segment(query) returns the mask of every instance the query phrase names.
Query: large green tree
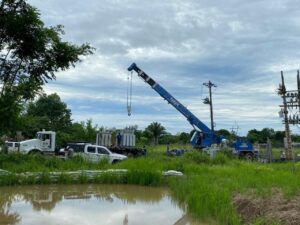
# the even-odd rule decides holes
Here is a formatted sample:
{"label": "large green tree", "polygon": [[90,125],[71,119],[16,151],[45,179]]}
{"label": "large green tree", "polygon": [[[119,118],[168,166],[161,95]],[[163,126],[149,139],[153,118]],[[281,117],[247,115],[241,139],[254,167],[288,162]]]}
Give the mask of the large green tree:
{"label": "large green tree", "polygon": [[228,130],[224,129],[219,129],[221,130],[217,130],[216,133],[217,135],[222,136],[227,139],[230,139],[232,134]]}
{"label": "large green tree", "polygon": [[[34,118],[38,121],[44,123],[38,126],[48,130],[59,131],[68,131],[71,127],[72,124],[71,119],[71,110],[67,108],[66,103],[62,102],[60,98],[57,94],[53,94],[49,95],[44,94],[38,98],[35,102],[31,102],[28,107],[26,116],[30,118]],[[44,117],[47,120],[43,120]]]}
{"label": "large green tree", "polygon": [[2,0],[0,4],[0,132],[12,130],[17,121],[23,102],[33,98],[41,90],[43,85],[49,80],[55,79],[55,72],[68,69],[70,66],[74,66],[76,62],[80,61],[80,56],[91,54],[93,49],[87,44],[77,46],[61,40],[61,35],[63,35],[63,27],[60,25],[53,27],[46,27],[40,18],[40,15],[37,9],[29,4],[24,0]]}
{"label": "large green tree", "polygon": [[260,140],[260,131],[259,131],[255,129],[251,129],[253,130],[249,130],[247,134],[247,140],[248,140],[253,143],[259,142]]}

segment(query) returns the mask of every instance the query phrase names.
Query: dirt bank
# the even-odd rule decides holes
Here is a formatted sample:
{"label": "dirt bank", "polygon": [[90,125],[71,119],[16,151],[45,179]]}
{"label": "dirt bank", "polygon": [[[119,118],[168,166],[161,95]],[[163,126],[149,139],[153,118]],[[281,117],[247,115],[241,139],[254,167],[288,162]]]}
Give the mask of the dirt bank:
{"label": "dirt bank", "polygon": [[269,224],[271,220],[272,221],[276,221],[281,224],[288,225],[300,225],[300,194],[299,194],[288,200],[284,198],[282,192],[279,190],[273,190],[272,197],[266,198],[261,198],[253,197],[254,195],[247,195],[236,194],[233,199],[234,204],[238,212],[241,216],[245,224],[249,224],[254,221],[258,217],[265,218],[266,222],[265,224]]}

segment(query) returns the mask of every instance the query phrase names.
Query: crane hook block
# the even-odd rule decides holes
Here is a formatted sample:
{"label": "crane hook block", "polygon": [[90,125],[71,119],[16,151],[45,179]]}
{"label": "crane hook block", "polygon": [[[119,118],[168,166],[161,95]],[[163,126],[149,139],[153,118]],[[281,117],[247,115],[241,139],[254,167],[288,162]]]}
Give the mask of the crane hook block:
{"label": "crane hook block", "polygon": [[128,105],[127,108],[128,116],[131,116],[131,106]]}

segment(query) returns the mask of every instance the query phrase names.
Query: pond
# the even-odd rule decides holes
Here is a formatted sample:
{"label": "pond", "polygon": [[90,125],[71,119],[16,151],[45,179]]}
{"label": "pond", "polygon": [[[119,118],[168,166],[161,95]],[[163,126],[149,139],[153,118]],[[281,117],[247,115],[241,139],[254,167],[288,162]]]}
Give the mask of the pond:
{"label": "pond", "polygon": [[188,216],[182,207],[179,206],[172,198],[167,188],[161,188],[145,187],[129,185],[47,185],[43,186],[2,187],[0,189],[0,224],[45,225],[55,224],[70,225],[86,225],[90,224],[113,225],[160,225],[199,225],[200,223]]}

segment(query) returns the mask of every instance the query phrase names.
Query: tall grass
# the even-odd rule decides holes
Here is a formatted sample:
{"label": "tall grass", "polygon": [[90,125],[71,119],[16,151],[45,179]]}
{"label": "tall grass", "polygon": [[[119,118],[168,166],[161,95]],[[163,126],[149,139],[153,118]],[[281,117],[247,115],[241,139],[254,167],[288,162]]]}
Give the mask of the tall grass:
{"label": "tall grass", "polygon": [[[52,182],[49,178],[48,172],[55,171],[61,171],[82,170],[89,169],[93,170],[115,168],[129,169],[129,172],[125,175],[107,174],[100,175],[91,179],[83,175],[79,179],[75,180],[67,174],[62,174],[54,183],[114,183],[148,185],[169,185],[177,200],[187,206],[188,211],[202,219],[213,219],[217,221],[221,224],[241,224],[241,220],[238,215],[232,202],[233,195],[238,192],[243,194],[254,193],[258,196],[267,197],[271,195],[274,188],[280,189],[288,199],[298,193],[300,185],[300,163],[261,164],[254,162],[241,161],[236,159],[231,159],[223,154],[219,154],[216,158],[212,159],[202,153],[195,151],[191,151],[180,157],[167,157],[165,146],[150,147],[147,156],[133,159],[129,159],[119,163],[111,165],[106,162],[92,163],[87,162],[80,157],[65,161],[60,159],[50,157],[21,155],[0,155],[0,168],[13,172],[12,174],[0,177],[0,185],[47,183]],[[163,179],[161,172],[165,170],[177,170],[182,172],[186,175],[181,179]],[[21,181],[14,173],[24,172],[43,172],[43,176],[38,179],[29,176]],[[261,224],[268,219],[258,218],[252,223]]]}
{"label": "tall grass", "polygon": [[84,160],[82,157],[76,156],[69,160],[65,160],[51,156],[37,155],[10,154],[9,155],[0,153],[0,168],[12,172],[16,173],[27,172],[42,172],[65,171],[69,171],[81,169],[92,170],[106,169],[109,166],[108,161],[103,160],[98,162],[99,163],[94,163]]}

